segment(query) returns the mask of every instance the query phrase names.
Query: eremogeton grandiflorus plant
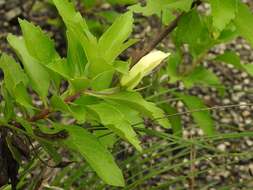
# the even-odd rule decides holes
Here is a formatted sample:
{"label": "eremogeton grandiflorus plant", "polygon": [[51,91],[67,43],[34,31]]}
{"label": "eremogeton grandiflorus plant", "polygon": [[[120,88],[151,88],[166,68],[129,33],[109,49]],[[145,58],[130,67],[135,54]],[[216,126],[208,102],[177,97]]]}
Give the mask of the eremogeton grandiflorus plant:
{"label": "eremogeton grandiflorus plant", "polygon": [[[63,166],[69,164],[62,160],[55,147],[59,147],[81,154],[102,180],[108,184],[116,186],[124,186],[124,180],[122,172],[115,162],[110,150],[110,144],[116,143],[115,135],[127,141],[140,151],[142,147],[135,131],[137,125],[143,123],[143,117],[148,117],[161,126],[167,128],[172,127],[176,135],[181,134],[181,127],[177,116],[167,121],[166,114],[174,114],[176,110],[167,104],[162,106],[166,113],[155,104],[145,100],[136,88],[141,81],[146,84],[142,79],[168,57],[168,64],[157,72],[154,83],[158,84],[154,90],[157,94],[146,99],[155,101],[157,96],[169,93],[176,97],[180,98],[189,109],[193,110],[206,108],[202,100],[196,97],[166,89],[161,85],[165,82],[173,83],[181,80],[187,88],[197,85],[217,87],[221,95],[224,93],[223,86],[216,75],[201,65],[209,50],[215,45],[228,42],[238,36],[242,36],[253,45],[253,27],[249,26],[253,18],[250,9],[244,4],[237,0],[207,0],[202,2],[211,4],[211,15],[201,14],[196,7],[202,1],[184,0],[147,0],[145,7],[133,0],[128,11],[117,18],[111,26],[97,39],[90,31],[85,20],[74,8],[73,4],[68,0],[52,0],[66,26],[67,50],[67,58],[62,58],[55,49],[54,42],[40,28],[25,20],[19,20],[23,36],[19,37],[10,34],[7,39],[23,64],[18,63],[10,56],[3,54],[0,59],[0,66],[4,74],[4,79],[1,84],[1,94],[4,99],[1,103],[0,132],[1,136],[0,143],[0,185],[6,184],[10,180],[14,188],[17,184],[17,170],[22,156],[28,156],[29,149],[26,145],[32,146],[30,138],[39,143],[45,152],[51,156],[55,166]],[[139,53],[133,60],[125,61],[120,60],[119,55],[138,40],[129,39],[133,26],[133,12],[146,16],[155,15],[159,16],[165,26],[164,30]],[[208,111],[191,113],[196,124],[208,135],[216,133],[214,123]],[[232,52],[227,52],[211,59],[228,63],[243,71],[253,74],[253,68],[251,64],[241,64],[238,56]],[[176,50],[170,54],[159,51],[151,51],[170,32]],[[184,56],[186,44],[187,53],[192,57],[190,63],[185,63]],[[68,83],[68,88],[63,91],[61,87],[63,82]],[[106,136],[111,139],[109,143],[100,136]]]}
{"label": "eremogeton grandiflorus plant", "polygon": [[[0,61],[0,66],[4,74],[4,79],[1,85],[1,93],[4,99],[2,106],[3,114],[1,118],[1,131],[10,130],[22,133],[40,142],[46,150],[51,150],[54,145],[63,146],[71,150],[79,152],[101,179],[108,184],[116,186],[124,186],[124,179],[121,171],[115,162],[113,157],[103,142],[99,140],[95,133],[88,132],[87,127],[106,127],[103,133],[112,133],[132,144],[139,151],[143,151],[137,136],[132,125],[143,121],[143,115],[153,119],[164,117],[164,112],[153,103],[146,101],[139,93],[134,90],[141,80],[170,55],[159,51],[154,51],[144,57],[129,70],[130,61],[121,61],[118,57],[123,51],[136,42],[136,40],[128,39],[133,27],[133,12],[126,12],[119,17],[98,40],[90,32],[85,21],[79,13],[75,11],[73,4],[67,0],[53,0],[66,26],[66,32],[68,48],[67,57],[62,59],[55,49],[54,42],[40,28],[25,20],[19,20],[23,35],[22,38],[11,34],[7,37],[9,43],[15,51],[22,63],[23,68],[10,55],[2,54]],[[165,118],[157,120],[158,124],[166,128],[170,127],[169,121]],[[31,93],[35,94],[43,103],[39,106],[34,104]],[[68,87],[63,93],[60,88],[62,81],[68,81]],[[12,152],[16,153],[15,157],[19,157],[17,148],[12,145]],[[55,112],[61,113],[61,120],[57,119]],[[69,122],[72,117],[74,121],[69,124],[65,123],[62,118]],[[11,140],[5,142],[10,146]],[[7,138],[7,134],[1,136]],[[12,181],[14,187],[16,182]],[[58,160],[58,165],[62,161]]]}

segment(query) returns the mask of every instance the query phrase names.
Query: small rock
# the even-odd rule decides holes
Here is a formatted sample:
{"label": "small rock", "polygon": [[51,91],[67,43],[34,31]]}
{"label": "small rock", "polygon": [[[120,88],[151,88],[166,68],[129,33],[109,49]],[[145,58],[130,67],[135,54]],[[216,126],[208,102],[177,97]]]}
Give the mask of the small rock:
{"label": "small rock", "polygon": [[249,140],[246,140],[246,144],[249,146],[252,146],[253,145],[253,141]]}
{"label": "small rock", "polygon": [[239,90],[237,91],[242,90],[242,85],[235,85],[234,88],[234,90]]}
{"label": "small rock", "polygon": [[242,112],[242,116],[245,117],[247,117],[251,115],[250,111],[246,110]]}
{"label": "small rock", "polygon": [[239,101],[242,96],[246,94],[243,92],[239,92],[232,95],[232,100],[236,102]]}
{"label": "small rock", "polygon": [[18,6],[17,8],[11,10],[6,13],[5,16],[7,21],[11,21],[13,19],[17,17],[21,14],[21,10]]}
{"label": "small rock", "polygon": [[231,121],[231,119],[229,118],[222,118],[221,121],[222,123],[229,124]]}
{"label": "small rock", "polygon": [[0,6],[4,5],[5,4],[5,0],[0,0]]}
{"label": "small rock", "polygon": [[224,152],[226,149],[226,145],[224,144],[220,144],[220,146],[219,144],[217,148],[219,149],[219,150]]}
{"label": "small rock", "polygon": [[229,99],[225,99],[221,102],[223,102],[223,104],[230,104],[230,100]]}
{"label": "small rock", "polygon": [[249,75],[245,72],[242,72],[241,77],[243,78],[245,78]]}
{"label": "small rock", "polygon": [[252,120],[250,118],[245,120],[245,124],[252,124]]}
{"label": "small rock", "polygon": [[250,84],[250,80],[248,79],[244,79],[243,83],[246,84]]}

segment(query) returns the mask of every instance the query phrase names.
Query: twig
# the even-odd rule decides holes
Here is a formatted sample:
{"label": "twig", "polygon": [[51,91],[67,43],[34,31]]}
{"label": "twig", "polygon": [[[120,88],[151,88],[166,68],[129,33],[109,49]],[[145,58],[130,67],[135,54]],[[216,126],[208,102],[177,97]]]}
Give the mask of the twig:
{"label": "twig", "polygon": [[32,0],[32,1],[29,7],[28,6],[27,15],[30,16],[31,16],[31,13],[34,6],[36,2],[36,0]]}
{"label": "twig", "polygon": [[[229,105],[217,106],[206,108],[195,109],[183,112],[179,112],[174,114],[165,114],[164,117],[155,118],[150,121],[155,121],[163,119],[170,117],[172,117],[182,115],[198,112],[205,111],[216,110],[229,108],[242,107],[246,107],[253,106],[253,103],[248,103],[250,104],[233,104]],[[139,122],[137,123],[131,125],[133,126],[137,126],[142,124],[145,122]]]}
{"label": "twig", "polygon": [[40,113],[39,113],[35,115],[30,119],[29,120],[30,122],[34,122],[39,120],[44,119],[51,113],[51,110],[48,108],[43,109]]}
{"label": "twig", "polygon": [[159,32],[153,40],[153,41],[150,42],[147,47],[140,51],[141,50],[137,50],[137,51],[133,53],[133,62],[134,64],[138,62],[141,58],[153,50],[164,38],[168,36],[168,34],[172,32],[177,26],[179,19],[182,17],[183,13],[178,16],[166,27],[160,32]]}
{"label": "twig", "polygon": [[[147,47],[141,50],[136,50],[132,55],[133,64],[137,63],[142,57],[146,55],[150,52],[165,38],[176,28],[180,19],[184,14],[184,12],[179,15],[166,27],[159,32],[153,40],[153,41],[150,42]],[[193,7],[198,6],[203,2],[201,0],[197,0],[192,3],[191,8],[195,8]]]}
{"label": "twig", "polygon": [[64,102],[67,103],[68,103],[72,102],[81,96],[82,92],[77,92],[76,94],[69,96],[66,98],[65,98]]}
{"label": "twig", "polygon": [[[30,122],[34,122],[42,119],[44,119],[53,111],[49,108],[46,108],[44,109],[39,113],[35,115],[30,119],[29,120]],[[77,92],[76,94],[69,96],[66,98],[64,100],[65,103],[69,103],[72,102],[81,96],[81,92]]]}

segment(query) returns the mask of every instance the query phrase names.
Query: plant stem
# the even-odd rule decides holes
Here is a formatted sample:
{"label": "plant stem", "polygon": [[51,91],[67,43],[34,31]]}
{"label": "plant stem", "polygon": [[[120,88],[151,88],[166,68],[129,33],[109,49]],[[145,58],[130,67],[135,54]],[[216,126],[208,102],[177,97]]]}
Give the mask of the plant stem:
{"label": "plant stem", "polygon": [[153,40],[153,41],[150,42],[147,47],[141,50],[142,51],[138,50],[137,51],[133,53],[133,64],[137,63],[142,57],[146,55],[150,52],[166,37],[176,28],[179,20],[182,17],[183,13],[182,13],[174,19],[170,24],[159,32]]}
{"label": "plant stem", "polygon": [[[41,110],[41,112],[40,112],[32,117],[32,118],[29,119],[30,122],[34,122],[42,119],[44,119],[53,111],[49,108],[44,108],[46,109]],[[78,98],[79,98],[82,93],[83,92],[78,92],[74,94],[70,96],[69,96],[66,98],[64,100],[65,103],[69,103],[72,102]]]}
{"label": "plant stem", "polygon": [[[141,50],[136,50],[132,55],[133,65],[137,63],[142,57],[146,55],[150,52],[165,38],[176,28],[180,19],[184,14],[184,12],[179,15],[166,27],[159,32],[153,40],[148,44],[146,48],[144,48]],[[191,8],[195,8],[193,7],[198,6],[203,2],[201,0],[197,0],[193,2]]]}

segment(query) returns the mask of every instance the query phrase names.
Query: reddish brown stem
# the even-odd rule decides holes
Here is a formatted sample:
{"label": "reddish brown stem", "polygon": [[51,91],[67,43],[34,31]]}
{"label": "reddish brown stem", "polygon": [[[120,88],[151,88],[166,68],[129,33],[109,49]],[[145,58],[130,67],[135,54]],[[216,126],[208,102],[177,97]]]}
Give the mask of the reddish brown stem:
{"label": "reddish brown stem", "polygon": [[140,51],[141,50],[137,50],[133,55],[133,62],[134,64],[138,62],[142,57],[146,55],[150,52],[166,37],[176,28],[179,20],[182,17],[183,13],[178,16],[166,27],[159,32],[153,40],[153,41],[150,42],[147,47]]}
{"label": "reddish brown stem", "polygon": [[[150,52],[165,38],[176,28],[180,19],[184,14],[185,13],[182,13],[176,17],[170,24],[159,32],[153,40],[153,41],[150,42],[147,47],[146,47],[141,50],[136,50],[132,55],[133,64],[136,64],[142,57],[146,55]],[[201,0],[197,0],[193,2],[191,8],[195,8],[193,7],[198,6],[203,2]]]}
{"label": "reddish brown stem", "polygon": [[81,96],[82,93],[81,92],[77,92],[76,94],[69,96],[66,98],[64,100],[65,103],[68,103],[72,102]]}
{"label": "reddish brown stem", "polygon": [[[44,108],[46,109],[40,110],[42,111],[32,117],[29,121],[33,122],[43,119],[47,118],[48,116],[52,111],[52,110],[48,108]],[[65,103],[69,103],[74,101],[75,100],[80,97],[81,93],[82,92],[77,92],[76,94],[69,96],[66,98],[64,100]]]}
{"label": "reddish brown stem", "polygon": [[33,122],[46,118],[51,112],[49,108],[46,108],[44,109],[39,113],[33,116],[29,121]]}

